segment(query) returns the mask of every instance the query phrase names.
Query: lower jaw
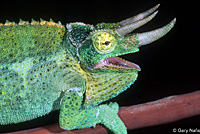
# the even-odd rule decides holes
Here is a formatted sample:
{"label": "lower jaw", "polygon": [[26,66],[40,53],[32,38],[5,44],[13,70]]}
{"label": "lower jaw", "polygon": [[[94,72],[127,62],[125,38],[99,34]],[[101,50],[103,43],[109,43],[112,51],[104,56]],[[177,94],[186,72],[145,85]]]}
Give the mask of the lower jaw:
{"label": "lower jaw", "polygon": [[139,66],[136,64],[125,60],[119,57],[109,57],[111,58],[107,58],[100,61],[100,63],[96,64],[92,69],[102,68],[103,66],[107,66],[121,68],[135,69],[140,71],[141,70]]}

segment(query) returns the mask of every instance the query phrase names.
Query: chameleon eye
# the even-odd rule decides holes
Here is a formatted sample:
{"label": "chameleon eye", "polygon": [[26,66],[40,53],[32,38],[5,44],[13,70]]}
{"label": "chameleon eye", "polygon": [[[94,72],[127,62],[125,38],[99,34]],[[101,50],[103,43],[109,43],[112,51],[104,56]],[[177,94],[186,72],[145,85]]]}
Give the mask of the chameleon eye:
{"label": "chameleon eye", "polygon": [[99,31],[101,32],[94,33],[92,36],[93,45],[96,51],[101,54],[106,54],[112,52],[117,44],[117,40],[116,39],[113,35],[109,33],[104,31]]}

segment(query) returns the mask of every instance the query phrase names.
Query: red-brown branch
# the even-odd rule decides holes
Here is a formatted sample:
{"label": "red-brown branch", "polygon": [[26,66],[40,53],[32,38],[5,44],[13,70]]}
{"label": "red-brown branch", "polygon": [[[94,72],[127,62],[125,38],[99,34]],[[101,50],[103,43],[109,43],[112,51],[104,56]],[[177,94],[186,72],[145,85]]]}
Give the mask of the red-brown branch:
{"label": "red-brown branch", "polygon": [[[172,122],[185,118],[193,116],[200,114],[200,91],[196,91],[196,92],[180,95],[167,97],[159,100],[148,103],[143,104],[120,108],[119,113],[118,113],[121,119],[122,119],[126,126],[129,130],[143,127],[159,125],[160,124]],[[41,127],[33,129],[21,131],[19,132],[15,132],[15,134],[22,134],[26,133],[41,134],[39,133],[46,134],[60,133],[71,134],[94,134],[92,133],[99,134],[103,134],[107,133],[107,130],[103,127],[99,125],[98,125],[94,128],[87,128],[82,130],[66,131],[61,130],[58,124],[54,124],[49,126]]]}

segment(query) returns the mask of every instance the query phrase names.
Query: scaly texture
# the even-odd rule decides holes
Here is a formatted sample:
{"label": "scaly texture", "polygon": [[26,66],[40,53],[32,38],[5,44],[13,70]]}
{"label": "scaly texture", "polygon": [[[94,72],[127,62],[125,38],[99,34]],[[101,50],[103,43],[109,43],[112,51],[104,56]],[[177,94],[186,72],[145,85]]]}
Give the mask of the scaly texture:
{"label": "scaly texture", "polygon": [[175,19],[169,24],[155,31],[139,34],[137,33],[129,34],[133,30],[143,25],[152,19],[158,13],[153,11],[155,11],[158,5],[151,10],[143,13],[144,17],[133,17],[119,23],[100,23],[95,26],[79,22],[66,24],[66,28],[60,23],[56,23],[51,20],[47,21],[42,20],[39,22],[32,20],[31,23],[22,20],[17,24],[8,21],[4,24],[0,24],[0,124],[2,125],[27,121],[49,113],[52,111],[60,109],[59,122],[61,128],[67,130],[80,129],[93,126],[99,123],[104,125],[116,134],[127,134],[126,127],[117,114],[119,107],[117,103],[104,104],[100,105],[99,104],[118,95],[127,89],[137,79],[138,73],[141,69],[138,65],[123,59],[118,56],[139,51],[139,46],[150,43],[164,36],[175,25]]}
{"label": "scaly texture", "polygon": [[61,25],[51,25],[44,21],[39,23],[31,24],[30,23],[21,21],[19,24],[7,24],[0,26],[0,54],[0,60],[1,58],[0,67],[0,123],[3,124],[15,123],[24,121],[32,119],[46,114],[60,107],[56,101],[62,95],[60,91],[64,91],[72,86],[75,81],[76,76],[72,77],[72,76],[77,74],[76,61],[69,55],[62,44],[63,39],[65,31],[65,28]]}
{"label": "scaly texture", "polygon": [[[137,76],[137,71],[132,71],[128,73],[128,69],[127,68],[127,73],[117,73],[109,72],[111,73],[98,72],[87,73],[88,75],[88,77],[86,85],[87,89],[85,94],[86,98],[84,104],[86,106],[96,105],[107,100],[116,96],[128,88],[136,80]],[[105,69],[106,71],[106,67],[104,67]]]}

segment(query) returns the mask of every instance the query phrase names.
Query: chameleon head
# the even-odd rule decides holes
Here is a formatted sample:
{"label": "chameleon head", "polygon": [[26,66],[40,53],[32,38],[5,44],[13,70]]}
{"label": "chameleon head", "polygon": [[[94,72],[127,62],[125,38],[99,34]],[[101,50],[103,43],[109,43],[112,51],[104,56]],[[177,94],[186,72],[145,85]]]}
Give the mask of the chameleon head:
{"label": "chameleon head", "polygon": [[69,32],[69,37],[73,45],[77,46],[77,52],[76,57],[77,55],[81,63],[85,65],[90,69],[106,70],[107,69],[115,71],[135,70],[139,71],[140,67],[134,63],[130,62],[118,57],[118,56],[139,51],[139,47],[150,43],[160,38],[170,31],[173,27],[175,23],[176,18],[171,21],[170,23],[163,27],[149,32],[139,33],[131,33],[136,29],[145,24],[154,18],[159,11],[156,11],[159,6],[159,4],[154,7],[144,12],[132,17],[122,21],[118,23],[100,23],[94,26],[81,23],[71,23],[67,25]]}
{"label": "chameleon head", "polygon": [[68,32],[68,36],[71,43],[70,47],[71,52],[80,62],[82,66],[91,77],[91,79],[88,78],[86,85],[87,86],[86,93],[86,97],[85,104],[89,105],[92,104],[96,104],[114,97],[129,87],[136,80],[138,71],[141,71],[140,67],[136,64],[125,60],[118,56],[133,53],[139,51],[139,47],[150,43],[157,40],[169,32],[173,27],[175,23],[176,19],[174,19],[169,23],[161,28],[149,32],[139,33],[133,33],[134,30],[145,24],[154,18],[158,12],[157,10],[159,6],[159,4],[154,7],[144,12],[132,17],[117,23],[100,23],[94,26],[81,23],[71,23],[67,25]]}

